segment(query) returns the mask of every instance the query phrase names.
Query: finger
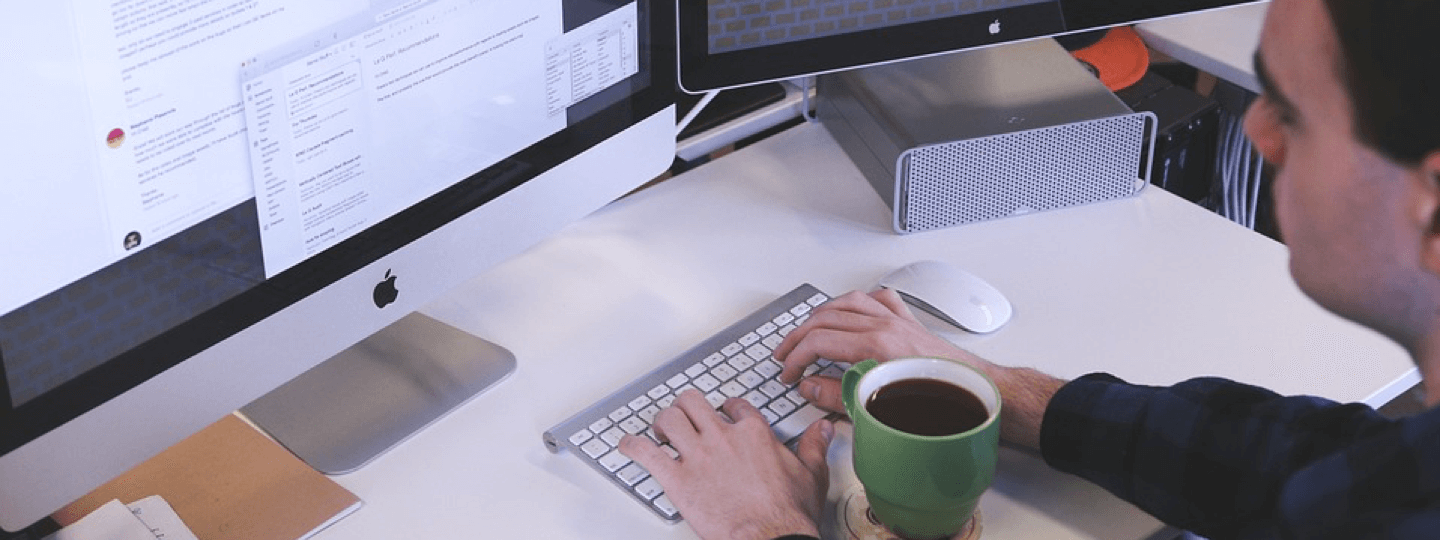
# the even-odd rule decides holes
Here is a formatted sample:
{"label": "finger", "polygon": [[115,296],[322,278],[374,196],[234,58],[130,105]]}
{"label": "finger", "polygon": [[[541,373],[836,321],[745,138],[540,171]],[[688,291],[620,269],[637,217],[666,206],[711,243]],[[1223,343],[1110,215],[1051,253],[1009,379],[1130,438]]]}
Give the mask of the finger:
{"label": "finger", "polygon": [[884,305],[880,304],[869,294],[859,291],[852,291],[828,301],[815,309],[816,312],[833,311],[847,311],[861,314],[876,315],[882,315],[887,311]]}
{"label": "finger", "polygon": [[828,420],[823,418],[812,423],[797,440],[795,447],[796,456],[801,462],[817,479],[828,479],[828,466],[827,459],[828,449],[834,433],[834,425]]}
{"label": "finger", "polygon": [[657,479],[663,485],[668,485],[678,463],[662,450],[652,441],[646,437],[632,434],[621,438],[618,448],[621,453],[637,463]]}
{"label": "finger", "polygon": [[777,359],[785,357],[803,337],[805,333],[811,329],[830,325],[829,314],[840,313],[880,315],[882,309],[886,309],[867,294],[856,291],[852,291],[830,300],[812,310],[810,317],[793,331],[776,347],[774,354]]}
{"label": "finger", "polygon": [[888,288],[882,288],[871,293],[871,297],[891,312],[904,318],[918,323],[920,321],[914,315],[909,306],[897,292]]}
{"label": "finger", "polygon": [[698,431],[688,414],[683,410],[676,407],[668,407],[658,413],[651,426],[660,440],[669,442],[673,446],[677,448],[688,447],[699,438]]}
{"label": "finger", "polygon": [[671,408],[677,408],[685,413],[695,430],[702,433],[710,429],[714,429],[724,422],[711,405],[698,390],[691,388],[681,392]]}
{"label": "finger", "polygon": [[835,378],[822,376],[812,376],[801,381],[799,385],[801,396],[814,405],[826,411],[833,412],[846,413],[843,402],[841,381]]}
{"label": "finger", "polygon": [[758,420],[764,423],[765,421],[761,412],[749,402],[743,399],[733,397],[726,400],[722,405],[722,410],[736,423],[750,419]]}
{"label": "finger", "polygon": [[845,362],[855,362],[874,356],[870,352],[872,348],[863,341],[868,334],[827,328],[817,328],[810,331],[802,342],[798,343],[788,356],[782,359],[775,357],[782,362],[782,370],[778,377],[783,384],[792,384],[799,379],[809,365],[822,358]]}

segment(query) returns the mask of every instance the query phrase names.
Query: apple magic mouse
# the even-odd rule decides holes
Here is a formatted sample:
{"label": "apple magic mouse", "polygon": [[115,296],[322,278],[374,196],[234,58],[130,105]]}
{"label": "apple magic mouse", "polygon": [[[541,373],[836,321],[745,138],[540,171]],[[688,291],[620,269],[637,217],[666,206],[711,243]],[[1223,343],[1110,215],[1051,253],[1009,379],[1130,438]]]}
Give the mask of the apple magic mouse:
{"label": "apple magic mouse", "polygon": [[975,333],[989,333],[997,330],[1009,321],[1013,313],[1013,306],[1000,291],[978,276],[945,262],[928,260],[911,263],[899,268],[880,279],[878,285],[895,291],[908,303],[964,330]]}

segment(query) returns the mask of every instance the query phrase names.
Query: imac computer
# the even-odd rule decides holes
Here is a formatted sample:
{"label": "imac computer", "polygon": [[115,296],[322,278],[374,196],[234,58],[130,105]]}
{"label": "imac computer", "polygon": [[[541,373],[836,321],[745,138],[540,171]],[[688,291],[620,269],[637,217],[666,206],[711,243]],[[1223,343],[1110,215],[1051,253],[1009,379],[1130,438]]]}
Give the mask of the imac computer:
{"label": "imac computer", "polygon": [[[59,1],[12,5],[0,26],[9,46],[0,55],[0,102],[11,121],[0,136],[5,168],[0,223],[8,240],[0,294],[0,528],[14,531],[32,524],[160,451],[384,330],[457,285],[661,174],[675,155],[673,5],[661,0],[395,0]],[[489,378],[504,378],[504,359]]]}
{"label": "imac computer", "polygon": [[679,86],[687,92],[696,93],[831,72],[1018,41],[1090,31],[1181,14],[1256,2],[1252,0],[760,0],[698,1],[680,0],[677,11]]}

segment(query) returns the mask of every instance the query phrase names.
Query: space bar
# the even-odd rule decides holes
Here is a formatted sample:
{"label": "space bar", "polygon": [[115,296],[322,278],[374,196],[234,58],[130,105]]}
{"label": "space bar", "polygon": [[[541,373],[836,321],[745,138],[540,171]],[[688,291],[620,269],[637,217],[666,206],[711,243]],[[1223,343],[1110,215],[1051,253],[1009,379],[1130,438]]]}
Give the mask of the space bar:
{"label": "space bar", "polygon": [[812,404],[808,403],[790,415],[772,425],[772,430],[780,441],[788,443],[792,439],[800,435],[810,425],[816,420],[825,417],[828,413]]}

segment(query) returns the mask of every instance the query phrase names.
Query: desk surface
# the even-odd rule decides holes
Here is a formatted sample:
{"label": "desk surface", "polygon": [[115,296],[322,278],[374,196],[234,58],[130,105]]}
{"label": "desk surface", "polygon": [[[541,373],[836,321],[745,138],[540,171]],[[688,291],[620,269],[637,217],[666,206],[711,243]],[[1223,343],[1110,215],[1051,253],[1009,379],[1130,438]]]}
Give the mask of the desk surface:
{"label": "desk surface", "polygon": [[[1382,404],[1419,380],[1406,355],[1388,341],[1322,311],[1302,296],[1288,278],[1284,247],[1155,188],[1124,200],[907,236],[889,231],[889,211],[823,128],[804,124],[607,207],[539,246],[475,279],[424,311],[510,348],[520,358],[512,377],[358,472],[336,479],[364,499],[366,506],[318,536],[323,539],[469,538],[692,538],[689,528],[664,524],[569,454],[551,454],[540,442],[543,430],[798,284],[807,281],[833,294],[868,288],[886,271],[917,259],[945,259],[985,277],[1009,295],[1017,311],[1009,326],[987,337],[944,331],[943,335],[1000,363],[1029,365],[1064,378],[1102,369],[1142,383],[1171,383],[1197,375],[1221,375],[1269,386],[1279,391]],[[1007,450],[993,487],[981,501],[986,538],[1146,538],[1162,528],[1159,523],[1085,483],[1049,470],[1033,456]],[[832,447],[832,500],[852,484],[845,429]]]}

